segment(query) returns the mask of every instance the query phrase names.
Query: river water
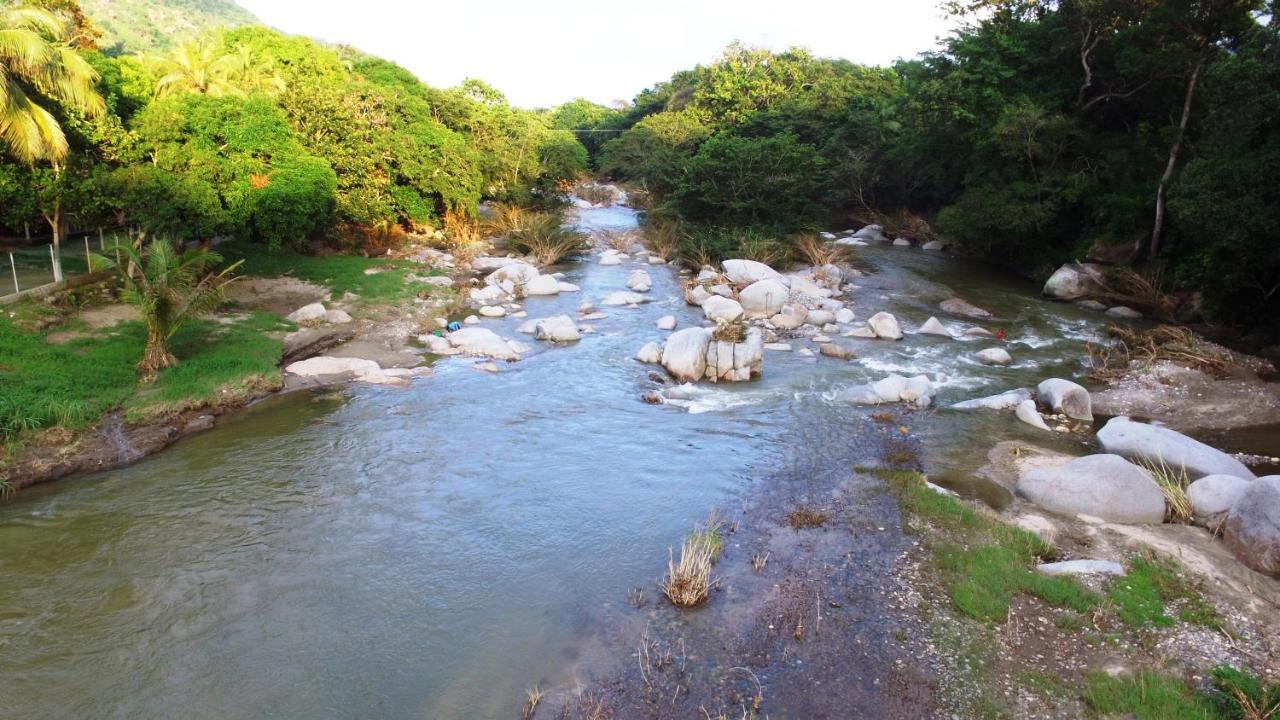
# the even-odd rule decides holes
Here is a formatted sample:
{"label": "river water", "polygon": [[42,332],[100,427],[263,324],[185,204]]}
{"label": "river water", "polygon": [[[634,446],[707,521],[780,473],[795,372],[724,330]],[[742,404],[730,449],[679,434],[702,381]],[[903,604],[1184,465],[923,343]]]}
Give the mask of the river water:
{"label": "river water", "polygon": [[[702,389],[688,408],[642,402],[651,369],[630,359],[642,343],[663,338],[655,319],[673,313],[683,327],[699,322],[701,313],[680,300],[680,278],[666,266],[649,267],[655,302],[635,308],[613,308],[581,342],[561,348],[543,344],[496,375],[475,370],[470,359],[447,359],[408,389],[357,386],[278,397],[130,467],[32,489],[0,507],[0,718],[514,717],[529,686],[568,682],[584,643],[634,586],[652,587],[665,568],[667,550],[713,507],[735,507],[786,448],[788,429],[801,418],[831,427],[825,443],[852,443],[872,411],[833,403],[836,390],[895,372],[928,374],[941,386],[938,405],[1081,373],[1085,342],[1101,336],[1102,316],[1038,299],[1034,287],[946,256],[907,248],[859,248],[859,264],[874,273],[857,281],[857,317],[888,309],[911,331],[955,293],[997,314],[988,326],[1008,329],[1012,368],[981,367],[971,354],[994,343],[910,335],[901,342],[858,340],[859,359],[849,362],[768,351],[763,380]],[[912,428],[926,447],[925,465],[968,494],[998,499],[999,492],[966,476],[995,441],[1044,435],[1004,413],[969,414],[939,410],[912,414]],[[622,289],[635,263],[605,268],[590,260],[561,268],[583,292],[523,301],[531,318],[575,312],[579,303]],[[585,229],[633,228],[634,213],[618,207],[580,211]],[[485,325],[512,339],[520,319],[504,318]]]}

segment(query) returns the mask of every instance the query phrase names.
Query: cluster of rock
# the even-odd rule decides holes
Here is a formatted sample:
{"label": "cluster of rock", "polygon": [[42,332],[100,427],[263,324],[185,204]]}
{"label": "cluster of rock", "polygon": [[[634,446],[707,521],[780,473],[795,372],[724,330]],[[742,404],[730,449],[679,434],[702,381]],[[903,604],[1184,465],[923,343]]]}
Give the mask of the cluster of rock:
{"label": "cluster of rock", "polygon": [[410,378],[423,376],[431,374],[431,370],[425,367],[409,368],[382,368],[376,361],[359,358],[325,356],[317,356],[289,364],[285,367],[285,371],[307,383],[324,384],[353,381],[382,385],[407,386]]}
{"label": "cluster of rock", "polygon": [[[914,241],[909,238],[901,236],[891,239],[885,234],[883,226],[878,224],[871,224],[857,230],[847,229],[840,233],[828,232],[819,233],[822,238],[842,245],[861,246],[887,244],[899,247],[909,247],[915,245]],[[925,250],[932,251],[942,251],[947,243],[941,240],[932,240],[921,243],[920,247]]]}
{"label": "cluster of rock", "polygon": [[671,376],[682,382],[705,380],[713,382],[727,381],[731,382],[746,381],[761,375],[763,370],[763,344],[761,331],[757,328],[749,328],[742,339],[721,339],[718,329],[705,327],[692,327],[673,332],[660,348],[657,343],[646,344],[635,356],[641,362],[660,363]]}
{"label": "cluster of rock", "polygon": [[1062,301],[1073,301],[1080,307],[1105,313],[1111,317],[1126,319],[1138,319],[1143,317],[1142,313],[1129,307],[1121,305],[1108,306],[1097,299],[1108,297],[1107,283],[1102,266],[1090,263],[1067,263],[1058,268],[1045,283],[1042,292],[1044,296]]}
{"label": "cluster of rock", "polygon": [[289,314],[286,319],[301,326],[313,326],[323,324],[344,324],[352,322],[352,318],[346,311],[334,308],[330,309],[320,302],[314,302],[303,306]]}
{"label": "cluster of rock", "polygon": [[1041,382],[1033,393],[1029,388],[1020,388],[995,395],[955,403],[949,407],[958,410],[978,410],[983,409],[1006,410],[1012,409],[1019,420],[1045,431],[1052,431],[1041,415],[1041,411],[1051,415],[1062,416],[1070,420],[1091,422],[1093,418],[1091,397],[1088,390],[1076,383],[1064,379],[1052,378]]}

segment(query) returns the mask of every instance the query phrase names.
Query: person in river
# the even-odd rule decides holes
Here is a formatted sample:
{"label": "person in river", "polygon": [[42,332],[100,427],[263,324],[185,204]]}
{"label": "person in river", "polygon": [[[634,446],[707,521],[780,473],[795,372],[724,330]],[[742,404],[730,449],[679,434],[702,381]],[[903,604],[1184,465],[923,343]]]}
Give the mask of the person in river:
{"label": "person in river", "polygon": [[1006,340],[1006,330],[1003,328],[999,328],[996,334],[996,339],[1002,341]]}

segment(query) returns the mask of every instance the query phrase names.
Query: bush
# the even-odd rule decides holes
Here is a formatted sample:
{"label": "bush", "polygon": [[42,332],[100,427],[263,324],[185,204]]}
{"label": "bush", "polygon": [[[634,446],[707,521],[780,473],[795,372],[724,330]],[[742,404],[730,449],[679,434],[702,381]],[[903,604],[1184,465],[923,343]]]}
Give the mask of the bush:
{"label": "bush", "polygon": [[707,140],[688,163],[685,175],[680,179],[672,195],[675,205],[692,221],[731,225],[771,225],[789,228],[799,228],[815,221],[823,212],[819,202],[827,182],[826,164],[815,148],[800,142],[792,133],[762,139],[721,134]]}
{"label": "bush", "polygon": [[250,219],[253,235],[273,249],[286,245],[294,245],[327,226],[334,208],[337,176],[325,160],[304,156],[280,164],[264,179],[261,187],[256,189],[251,197],[253,209]]}

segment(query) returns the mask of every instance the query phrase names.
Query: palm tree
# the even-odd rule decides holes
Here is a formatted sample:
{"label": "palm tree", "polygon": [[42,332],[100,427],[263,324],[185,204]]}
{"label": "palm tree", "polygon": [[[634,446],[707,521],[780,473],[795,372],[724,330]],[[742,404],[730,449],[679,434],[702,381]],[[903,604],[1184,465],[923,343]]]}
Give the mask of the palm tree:
{"label": "palm tree", "polygon": [[231,274],[241,263],[237,262],[217,272],[206,269],[221,262],[221,256],[211,250],[199,249],[179,250],[171,240],[155,239],[150,242],[145,251],[129,246],[120,246],[121,260],[98,255],[92,256],[94,269],[116,268],[124,285],[124,299],[138,308],[147,328],[147,340],[143,356],[137,367],[144,380],[152,379],[160,370],[175,366],[178,360],[168,349],[169,340],[185,322],[216,307],[223,300],[225,287],[235,279]]}
{"label": "palm tree", "polygon": [[96,90],[97,73],[70,43],[68,26],[54,14],[39,8],[0,3],[0,143],[19,161],[32,165],[40,161],[48,161],[57,172],[68,151],[68,144],[59,122],[41,102],[55,101],[64,107],[92,117],[100,114],[105,108],[104,101]]}
{"label": "palm tree", "polygon": [[223,51],[221,42],[216,39],[192,40],[179,46],[167,57],[153,58],[153,62],[162,74],[157,83],[155,92],[158,98],[185,92],[208,95],[213,97],[242,96],[253,90],[275,95],[284,89],[283,80],[275,74],[273,61],[257,59],[247,47],[241,46],[230,52]]}

